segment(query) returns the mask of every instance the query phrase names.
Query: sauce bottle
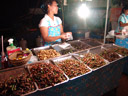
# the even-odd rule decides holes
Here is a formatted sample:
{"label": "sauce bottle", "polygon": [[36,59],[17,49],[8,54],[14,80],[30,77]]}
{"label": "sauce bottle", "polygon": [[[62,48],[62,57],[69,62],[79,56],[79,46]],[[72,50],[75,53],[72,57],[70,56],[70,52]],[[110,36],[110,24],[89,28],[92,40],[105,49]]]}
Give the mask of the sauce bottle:
{"label": "sauce bottle", "polygon": [[4,50],[3,37],[2,35],[1,37],[2,41],[1,39],[2,43],[2,47],[1,60],[1,65],[2,69],[5,68],[9,67],[8,66],[8,61],[6,56],[5,55]]}
{"label": "sauce bottle", "polygon": [[7,68],[8,68],[8,62],[7,58],[3,52],[2,51],[1,61],[1,65],[2,69]]}

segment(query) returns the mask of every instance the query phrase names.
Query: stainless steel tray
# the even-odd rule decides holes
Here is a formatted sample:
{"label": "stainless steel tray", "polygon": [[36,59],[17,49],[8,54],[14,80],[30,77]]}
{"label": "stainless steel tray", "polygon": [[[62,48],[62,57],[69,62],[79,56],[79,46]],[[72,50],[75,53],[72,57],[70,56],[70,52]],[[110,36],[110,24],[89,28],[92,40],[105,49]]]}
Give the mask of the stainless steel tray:
{"label": "stainless steel tray", "polygon": [[[109,51],[109,49],[102,47],[104,46],[100,46],[98,47],[97,47],[90,49],[90,52],[94,54],[98,54],[106,60],[109,62],[115,62],[117,60],[121,59],[123,57],[121,55],[116,53],[117,52],[112,52],[115,54],[119,56],[119,58],[111,61],[107,59],[102,56],[101,55],[101,53],[105,51],[105,50],[108,51]],[[110,54],[110,52],[107,53]],[[110,58],[111,58],[111,57],[110,56]]]}
{"label": "stainless steel tray", "polygon": [[[54,64],[49,60],[43,60],[45,61],[40,61],[26,65],[26,67],[31,75],[30,69],[31,69],[33,65],[39,64],[43,62],[46,63],[50,63]],[[68,82],[69,80],[68,76],[62,71],[64,76],[65,76],[66,80],[62,82],[58,83],[54,85],[55,86]],[[39,88],[39,86],[37,90],[41,91],[44,90],[48,89],[52,87],[54,86],[49,86],[44,88]],[[55,66],[56,66],[56,65],[55,64]],[[58,68],[59,68],[59,67],[58,66]],[[61,69],[60,68],[60,70],[61,70]],[[37,83],[37,82],[36,81],[36,83]],[[38,84],[37,85],[38,87]]]}
{"label": "stainless steel tray", "polygon": [[[55,63],[53,64],[56,64],[59,68],[59,63],[63,61],[71,59],[69,60],[76,60],[81,63],[82,63],[82,62],[78,60],[75,58],[73,57],[75,56],[69,55],[65,56],[61,56],[61,58],[56,58],[51,60]],[[86,74],[79,75],[75,77],[69,78],[69,80],[73,80],[80,77],[88,74],[92,72],[92,70],[87,66],[83,63],[83,64],[88,70],[89,68],[89,72],[84,73]],[[62,70],[64,71],[63,68]],[[67,75],[66,72],[65,74]],[[60,69],[61,69],[61,68],[60,67]]]}
{"label": "stainless steel tray", "polygon": [[[73,54],[75,57],[76,58],[82,62],[84,63],[81,59],[83,58],[85,54],[90,53],[95,55],[97,54],[92,51],[90,50],[92,49],[88,50],[82,51],[76,54]],[[100,56],[99,57],[104,60],[105,63],[106,64],[99,67],[93,68],[90,67],[92,70],[93,71],[97,70],[103,67],[109,65],[107,64],[111,64],[109,62]]]}
{"label": "stainless steel tray", "polygon": [[[107,44],[102,46],[104,47],[104,48],[108,50],[109,49],[114,51],[119,54],[123,57],[127,57],[128,55],[128,49],[125,48],[114,44]],[[119,52],[119,50],[120,50],[120,51]]]}
{"label": "stainless steel tray", "polygon": [[[60,48],[55,46],[57,46],[57,44],[54,44],[56,45],[42,47],[34,48],[33,47],[32,51],[37,57],[39,61],[42,60],[38,57],[38,53],[41,51],[39,50],[46,50],[51,49],[56,50],[53,48]],[[47,59],[56,58],[54,57],[49,57],[51,58],[47,58]],[[58,51],[55,52],[59,53]],[[60,55],[61,55],[62,54],[60,54]]]}
{"label": "stainless steel tray", "polygon": [[82,39],[81,41],[93,47],[102,45],[103,44],[98,41],[90,38],[87,39]]}
{"label": "stainless steel tray", "polygon": [[60,50],[59,52],[61,55],[65,55],[76,52],[76,49],[74,47],[70,46],[68,48]]}
{"label": "stainless steel tray", "polygon": [[91,46],[79,40],[73,40],[75,41],[70,41],[67,43],[72,44],[70,45],[76,49],[76,51],[81,51],[86,49],[91,48]]}
{"label": "stainless steel tray", "polygon": [[106,49],[108,49],[119,48],[120,46],[113,44],[103,44],[105,45],[101,45]]}
{"label": "stainless steel tray", "polygon": [[38,54],[40,50],[53,49],[53,47],[51,46],[42,46],[44,47],[40,47],[34,48],[32,49],[33,55],[34,53],[37,57],[37,53]]}
{"label": "stainless steel tray", "polygon": [[[10,79],[8,78],[12,78],[10,77],[15,78],[18,76],[23,74],[23,73],[27,75],[30,74],[26,71],[28,70],[25,70],[24,66],[19,66],[21,67],[10,68],[5,70],[1,70],[0,73],[0,82],[3,83],[5,81]],[[23,94],[20,95],[23,96],[21,95],[25,96],[23,95],[28,95],[33,93],[37,91],[37,86],[35,82],[33,82],[35,89],[36,90]]]}

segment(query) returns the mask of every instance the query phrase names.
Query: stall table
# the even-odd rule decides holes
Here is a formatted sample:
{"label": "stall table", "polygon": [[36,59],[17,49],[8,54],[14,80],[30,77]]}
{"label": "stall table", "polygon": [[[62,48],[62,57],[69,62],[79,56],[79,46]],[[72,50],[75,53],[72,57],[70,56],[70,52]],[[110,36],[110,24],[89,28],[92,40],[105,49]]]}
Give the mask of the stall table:
{"label": "stall table", "polygon": [[103,67],[97,70],[92,72],[93,73],[88,74],[73,80],[71,80],[66,83],[50,88],[42,91],[38,91],[35,93],[28,95],[29,96],[100,96],[109,91],[117,87],[119,83],[120,78],[122,73],[124,64],[127,62],[127,57],[123,58],[114,62],[110,63],[110,64]]}
{"label": "stall table", "polygon": [[121,75],[123,71],[124,64],[127,64],[128,56],[127,57],[123,57],[118,60],[116,60],[113,62],[109,63],[109,64],[94,71],[93,71],[90,73],[86,75],[84,75],[73,80],[69,80],[68,82],[62,84],[49,88],[42,91],[37,91],[34,93],[27,95],[30,96],[100,96],[113,89],[118,87],[119,82]]}

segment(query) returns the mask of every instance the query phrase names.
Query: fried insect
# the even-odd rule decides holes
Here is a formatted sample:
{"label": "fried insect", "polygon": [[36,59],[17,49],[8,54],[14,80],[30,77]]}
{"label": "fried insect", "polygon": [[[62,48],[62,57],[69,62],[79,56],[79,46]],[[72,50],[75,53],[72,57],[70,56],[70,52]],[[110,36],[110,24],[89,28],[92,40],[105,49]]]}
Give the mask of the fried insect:
{"label": "fried insect", "polygon": [[105,51],[101,52],[100,56],[102,56],[102,57],[110,62],[118,59],[119,58],[120,58],[118,54],[117,54],[112,50],[103,50]]}
{"label": "fried insect", "polygon": [[67,60],[62,61],[58,63],[58,65],[65,73],[65,74],[69,76],[69,78],[72,78],[77,76],[82,75],[90,71],[91,70],[86,67],[88,66],[86,66],[82,63],[76,60],[71,59],[67,59]]}
{"label": "fried insect", "polygon": [[31,76],[27,75],[23,73],[23,74],[20,75],[14,78],[12,75],[8,80],[6,80],[2,83],[0,83],[0,96],[20,96],[20,95],[28,93],[35,90],[36,89],[33,81],[32,80]]}
{"label": "fried insect", "polygon": [[53,86],[58,83],[65,81],[67,79],[64,75],[62,71],[56,66],[50,63],[41,63],[33,65],[30,69],[30,71],[34,80],[38,85],[39,88],[44,88],[49,86]]}
{"label": "fried insect", "polygon": [[65,55],[66,54],[75,52],[75,50],[71,48],[69,49],[64,49],[59,52],[63,55]]}
{"label": "fried insect", "polygon": [[45,60],[51,58],[57,57],[60,56],[60,52],[59,54],[56,50],[52,49],[47,49],[49,50],[40,50],[40,51],[37,56],[38,56],[40,60]]}
{"label": "fried insect", "polygon": [[73,42],[75,43],[71,43],[71,47],[72,46],[76,49],[78,49],[75,51],[78,51],[90,48],[91,47],[86,44],[84,44],[80,42]]}
{"label": "fried insect", "polygon": [[80,57],[81,61],[82,61],[89,66],[89,67],[94,69],[104,65],[106,64],[103,58],[101,57],[97,54],[96,55],[91,53],[86,53],[88,54],[84,54],[84,57]]}
{"label": "fried insect", "polygon": [[123,56],[128,56],[128,49],[124,48],[116,47],[118,48],[115,48],[112,50]]}

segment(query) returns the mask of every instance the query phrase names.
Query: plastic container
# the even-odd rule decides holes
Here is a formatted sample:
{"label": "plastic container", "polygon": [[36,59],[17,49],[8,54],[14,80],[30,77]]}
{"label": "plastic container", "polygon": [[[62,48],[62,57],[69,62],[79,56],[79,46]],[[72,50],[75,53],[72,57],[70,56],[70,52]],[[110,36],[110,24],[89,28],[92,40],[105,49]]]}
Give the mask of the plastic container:
{"label": "plastic container", "polygon": [[10,47],[9,45],[6,49],[8,56],[14,52],[19,51],[20,51],[20,48],[15,48],[17,47],[13,45],[13,39],[12,38],[8,40]]}
{"label": "plastic container", "polygon": [[27,47],[27,41],[22,38],[20,42],[19,43],[21,48],[22,46],[22,50],[25,50]]}
{"label": "plastic container", "polygon": [[39,36],[36,38],[36,46],[39,47],[43,46],[42,38]]}
{"label": "plastic container", "polygon": [[16,49],[16,46],[13,45],[13,39],[12,38],[8,40],[10,46],[9,46],[5,49],[8,51]]}

